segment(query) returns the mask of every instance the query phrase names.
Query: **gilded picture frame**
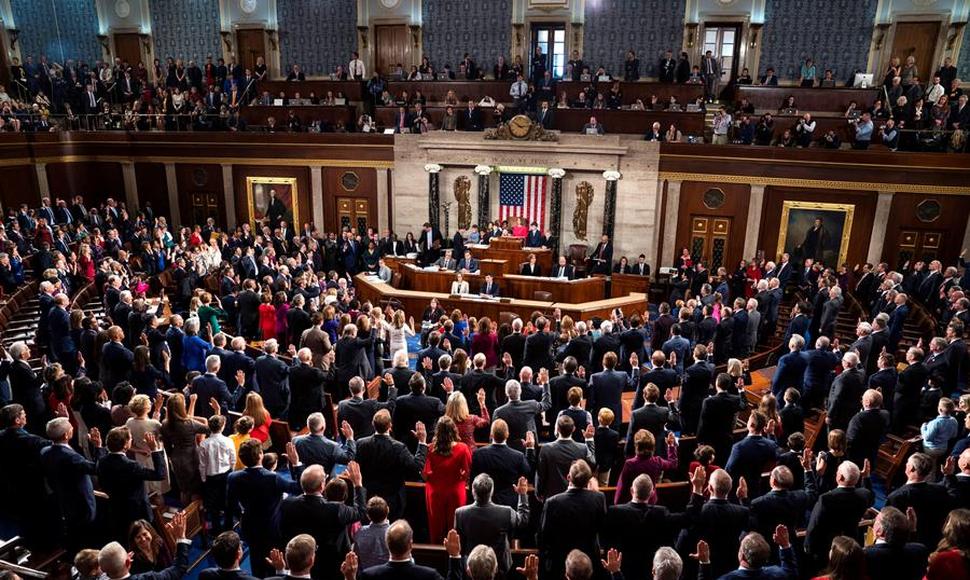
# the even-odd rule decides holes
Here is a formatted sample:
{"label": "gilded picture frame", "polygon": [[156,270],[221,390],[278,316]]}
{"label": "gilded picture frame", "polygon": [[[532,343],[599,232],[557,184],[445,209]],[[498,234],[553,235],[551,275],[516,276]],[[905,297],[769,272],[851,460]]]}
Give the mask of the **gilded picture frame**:
{"label": "gilded picture frame", "polygon": [[269,222],[269,217],[267,213],[271,197],[271,191],[275,191],[279,199],[285,208],[282,219],[287,222],[293,231],[298,231],[302,225],[300,221],[299,195],[297,179],[293,177],[270,177],[248,176],[246,180],[246,186],[249,222],[255,228],[259,224]]}
{"label": "gilded picture frame", "polygon": [[[777,249],[777,255],[789,253],[794,263],[802,264],[807,257],[822,262],[827,266],[835,268],[846,262],[855,208],[854,204],[844,204],[787,200],[783,203]],[[820,229],[816,229],[816,220],[821,220]]]}

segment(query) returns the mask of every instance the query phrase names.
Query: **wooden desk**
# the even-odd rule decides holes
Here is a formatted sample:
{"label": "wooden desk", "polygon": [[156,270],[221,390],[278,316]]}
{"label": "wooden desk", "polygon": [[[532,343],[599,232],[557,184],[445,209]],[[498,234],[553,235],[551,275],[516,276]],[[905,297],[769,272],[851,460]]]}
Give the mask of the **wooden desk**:
{"label": "wooden desk", "polygon": [[611,277],[611,288],[610,297],[619,297],[626,296],[632,293],[641,293],[649,295],[650,283],[649,277],[636,275],[615,273]]}
{"label": "wooden desk", "polygon": [[[553,128],[565,132],[580,132],[591,116],[595,116],[599,123],[603,123],[606,133],[645,134],[654,122],[660,122],[665,131],[672,123],[684,134],[701,134],[704,130],[704,113],[696,113],[661,111],[644,111],[595,109],[556,109],[553,113]],[[376,107],[375,120],[380,127],[393,127],[397,107]],[[430,106],[424,108],[431,121],[432,128],[440,128],[445,112],[445,107]],[[492,128],[498,125],[492,108],[480,108],[484,128]],[[462,130],[462,123],[459,117],[458,128]],[[456,114],[460,114],[461,110],[456,108]]]}
{"label": "wooden desk", "polygon": [[329,90],[335,95],[341,91],[349,101],[361,101],[365,92],[365,82],[355,81],[312,80],[296,82],[288,82],[284,80],[274,80],[259,82],[258,89],[260,96],[263,91],[268,91],[275,99],[282,90],[288,99],[293,97],[296,92],[300,92],[302,98],[308,98],[311,91],[319,98],[324,97]]}
{"label": "wooden desk", "polygon": [[311,105],[309,106],[250,106],[240,108],[240,116],[250,125],[266,125],[268,117],[273,116],[276,120],[277,127],[284,131],[287,127],[287,120],[289,111],[294,111],[304,127],[315,121],[325,122],[331,125],[341,122],[351,131],[356,131],[356,108],[352,106],[329,106]]}
{"label": "wooden desk", "polygon": [[[656,95],[661,102],[669,102],[670,96],[674,96],[681,105],[691,102],[704,95],[703,84],[672,84],[656,82],[620,82],[620,86],[623,105],[632,105],[638,98],[648,105],[651,95]],[[556,85],[556,96],[557,100],[564,90],[567,94],[567,98],[571,101],[577,98],[580,92],[592,83],[572,82],[561,82]],[[612,86],[612,82],[594,84],[597,90],[608,94]]]}
{"label": "wooden desk", "polygon": [[387,83],[389,92],[396,97],[400,96],[403,91],[407,91],[412,98],[417,90],[421,91],[426,100],[427,104],[443,103],[449,90],[453,91],[459,102],[459,106],[463,108],[467,105],[467,100],[474,100],[476,104],[485,96],[489,96],[497,102],[512,102],[513,100],[510,95],[511,81],[495,80],[476,81],[460,80],[453,81],[394,81]]}
{"label": "wooden desk", "polygon": [[[483,260],[488,259],[506,261],[503,274],[518,274],[522,263],[529,262],[529,254],[535,254],[542,272],[547,273],[551,271],[552,263],[552,250],[547,248],[524,248],[521,244],[523,240],[519,238],[517,243],[493,240],[489,246],[477,245],[469,245],[465,247],[470,249],[473,257]],[[516,240],[516,238],[508,238],[508,240]]]}
{"label": "wooden desk", "polygon": [[[605,292],[605,278],[587,278],[572,280],[504,274],[500,274],[494,278],[500,288],[501,296],[532,301],[536,291],[545,291],[551,293],[551,302],[582,303],[603,299]],[[402,277],[401,288],[423,292],[450,293],[452,284],[457,278],[457,273],[449,271],[440,271],[421,269],[409,263],[401,267]],[[463,274],[463,279],[469,283],[469,293],[477,294],[485,278],[485,272],[474,274]]]}
{"label": "wooden desk", "polygon": [[785,99],[789,96],[794,96],[797,109],[801,111],[818,112],[844,112],[850,101],[856,101],[860,110],[868,108],[881,93],[881,89],[875,88],[862,89],[856,88],[807,88],[783,86],[766,86],[738,85],[736,91],[736,101],[746,98],[759,111],[777,112]]}
{"label": "wooden desk", "polygon": [[[450,294],[452,284],[457,278],[457,272],[445,270],[427,270],[411,264],[407,264],[402,267],[402,289]],[[470,293],[477,293],[484,279],[484,274],[463,274],[463,279],[468,282]]]}
{"label": "wooden desk", "polygon": [[560,309],[563,315],[568,315],[577,320],[588,320],[594,317],[607,319],[614,308],[622,308],[625,314],[629,315],[635,312],[643,313],[646,309],[646,296],[642,294],[635,294],[622,298],[616,298],[576,304],[514,299],[506,301],[468,297],[453,298],[445,293],[424,292],[394,288],[390,285],[369,280],[362,273],[355,276],[355,285],[359,299],[369,301],[377,306],[384,300],[397,301],[408,314],[423,312],[432,298],[437,299],[441,306],[447,311],[457,308],[471,316],[481,317],[487,316],[496,321],[502,320],[502,314],[510,314],[525,319],[537,311],[551,317],[555,309]]}

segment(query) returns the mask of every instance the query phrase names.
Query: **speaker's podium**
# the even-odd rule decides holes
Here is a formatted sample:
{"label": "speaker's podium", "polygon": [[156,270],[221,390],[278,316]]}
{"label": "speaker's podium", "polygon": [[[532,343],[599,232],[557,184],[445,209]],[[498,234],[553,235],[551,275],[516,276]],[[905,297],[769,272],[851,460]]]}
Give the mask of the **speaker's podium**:
{"label": "speaker's podium", "polygon": [[534,254],[543,275],[547,275],[551,271],[552,265],[552,250],[548,248],[531,248],[524,246],[525,238],[521,237],[504,236],[500,237],[494,237],[489,240],[489,244],[474,244],[468,246],[475,258],[483,259],[506,260],[504,274],[518,274],[522,264],[529,261],[529,256]]}

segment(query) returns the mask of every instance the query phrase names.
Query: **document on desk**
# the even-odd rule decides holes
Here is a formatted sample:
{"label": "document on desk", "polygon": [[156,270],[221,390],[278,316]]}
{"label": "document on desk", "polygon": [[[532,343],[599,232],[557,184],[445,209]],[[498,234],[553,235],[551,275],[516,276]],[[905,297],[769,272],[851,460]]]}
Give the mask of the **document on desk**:
{"label": "document on desk", "polygon": [[382,284],[386,282],[378,276],[372,274],[368,274],[364,276],[365,280],[372,283],[380,283]]}

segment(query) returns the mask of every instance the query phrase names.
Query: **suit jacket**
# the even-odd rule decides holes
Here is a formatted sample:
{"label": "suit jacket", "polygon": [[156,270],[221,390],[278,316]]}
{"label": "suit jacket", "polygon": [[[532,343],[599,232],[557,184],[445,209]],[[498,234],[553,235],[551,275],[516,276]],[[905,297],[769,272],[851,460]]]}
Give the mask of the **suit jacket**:
{"label": "suit jacket", "polygon": [[820,320],[820,333],[831,338],[834,337],[834,328],[835,322],[844,300],[841,295],[836,298],[830,299],[824,304]]}
{"label": "suit jacket", "polygon": [[494,374],[481,370],[476,369],[466,374],[462,377],[458,386],[460,390],[468,402],[469,410],[472,414],[479,415],[481,414],[477,398],[477,390],[484,389],[486,396],[486,407],[493,412],[496,407],[496,402],[495,393],[500,389],[504,389],[505,383]]}
{"label": "suit jacket", "polygon": [[917,424],[919,420],[919,406],[921,390],[926,383],[930,371],[926,364],[919,362],[909,366],[899,373],[897,386],[894,395],[892,424],[894,432],[899,432],[906,426]]}
{"label": "suit jacket", "polygon": [[590,368],[590,359],[593,346],[593,341],[591,335],[585,334],[574,337],[567,343],[557,355],[555,360],[562,362],[569,356],[576,358],[578,365],[586,368]]}
{"label": "suit jacket", "polygon": [[307,418],[311,413],[327,411],[326,394],[324,388],[328,375],[318,367],[303,363],[299,363],[290,368],[290,403],[288,415],[288,421],[292,430],[299,431],[305,427]]}
{"label": "suit jacket", "polygon": [[514,536],[516,531],[526,527],[529,522],[529,502],[527,496],[519,496],[516,509],[490,502],[483,504],[477,502],[458,508],[455,513],[455,527],[463,541],[463,552],[467,555],[475,546],[483,544],[493,549],[498,561],[500,574],[506,574],[512,569],[512,561],[509,538]]}
{"label": "suit jacket", "polygon": [[524,453],[511,448],[505,444],[493,444],[476,449],[472,456],[470,481],[482,473],[490,474],[494,482],[493,503],[514,508],[518,503],[518,497],[512,488],[517,482],[519,477],[530,479],[535,468],[535,449],[529,449]]}
{"label": "suit jacket", "polygon": [[702,403],[709,393],[714,372],[714,366],[705,361],[698,361],[685,369],[682,384],[680,406],[684,430],[687,433],[697,433],[698,425],[702,409]]}
{"label": "suit jacket", "polygon": [[951,497],[944,485],[926,482],[919,483],[908,483],[898,488],[888,496],[886,505],[897,508],[905,513],[908,507],[913,507],[917,515],[917,527],[915,536],[916,540],[926,546],[936,546],[942,536],[942,529],[950,510],[957,507],[966,507],[953,504]]}
{"label": "suit jacket", "polygon": [[241,511],[242,515],[240,519],[243,538],[251,545],[270,547],[281,540],[279,525],[280,521],[280,506],[283,494],[298,495],[302,492],[299,482],[303,467],[290,467],[290,479],[279,473],[273,472],[261,467],[252,467],[230,473],[227,482],[227,522],[236,514]]}
{"label": "suit jacket", "polygon": [[490,286],[483,281],[480,287],[479,294],[486,295],[496,297],[500,295],[500,289],[499,284],[493,281]]}
{"label": "suit jacket", "polygon": [[537,332],[526,337],[523,356],[523,366],[530,366],[537,375],[540,369],[544,368],[552,372],[554,368],[554,360],[552,356],[552,348],[556,338],[554,334],[549,332]]}
{"label": "suit jacket", "polygon": [[99,487],[108,494],[109,519],[114,537],[118,539],[125,538],[130,524],[136,520],[143,519],[152,522],[153,512],[149,503],[144,481],[160,481],[165,479],[167,465],[163,451],[152,452],[153,469],[149,469],[121,453],[112,453],[103,458],[98,464]]}
{"label": "suit jacket", "polygon": [[[523,365],[523,359],[525,348],[526,335],[514,332],[503,339],[501,345],[501,354],[509,353],[512,359],[514,367],[517,373]],[[534,369],[536,372],[538,369]]]}
{"label": "suit jacket", "polygon": [[73,368],[77,361],[69,360],[76,355],[77,347],[74,342],[70,322],[70,315],[64,308],[56,307],[49,312],[50,344],[56,360],[62,361],[69,365],[68,368]]}
{"label": "suit jacket", "polygon": [[[189,562],[188,560],[191,543],[187,541],[180,541],[177,543],[175,559],[173,565],[159,572],[152,571],[139,574],[134,574],[129,577],[129,580],[181,580],[188,570]],[[210,577],[205,580],[212,580]],[[200,579],[202,578],[202,574],[200,574]]]}
{"label": "suit jacket", "polygon": [[[584,553],[598,555],[600,551],[598,532],[602,528],[606,515],[606,504],[605,497],[601,492],[582,489],[570,488],[562,493],[547,498],[543,507],[538,534],[538,543],[540,547],[540,564],[547,573],[549,578],[562,578],[566,557],[571,550],[578,549]],[[600,568],[597,562],[593,564],[594,572]],[[575,526],[576,522],[584,522],[583,526]]]}
{"label": "suit jacket", "polygon": [[868,376],[874,373],[877,369],[878,360],[884,347],[889,351],[889,335],[888,331],[883,330],[874,332],[870,335],[871,339],[871,347],[865,362],[866,375]]}
{"label": "suit jacket", "polygon": [[667,406],[667,402],[664,397],[666,391],[681,384],[681,377],[677,371],[672,368],[660,367],[640,374],[638,387],[634,397],[633,406],[634,410],[641,408],[645,403],[642,395],[644,387],[648,384],[654,384],[658,389],[660,394],[656,404],[662,406]]}
{"label": "suit jacket", "polygon": [[603,356],[608,352],[614,352],[619,359],[621,347],[621,343],[618,333],[603,334],[593,342],[592,350],[590,356],[590,367],[586,369],[588,375],[599,372],[603,370]]}
{"label": "suit jacket", "polygon": [[751,501],[750,506],[753,522],[752,526],[753,530],[759,532],[769,543],[773,543],[771,539],[778,524],[784,525],[788,528],[791,538],[796,538],[796,531],[804,527],[805,514],[809,508],[813,506],[817,498],[817,490],[814,471],[809,471],[805,474],[805,489],[795,488],[788,490],[771,490]]}
{"label": "suit jacket", "polygon": [[247,574],[241,570],[224,570],[217,568],[208,568],[199,572],[199,580],[259,580],[255,577]]}
{"label": "suit jacket", "polygon": [[352,439],[340,444],[322,435],[306,434],[294,438],[293,441],[302,462],[306,465],[321,465],[328,474],[332,473],[334,465],[341,464],[346,464],[354,460],[356,452],[356,442]]}
{"label": "suit jacket", "polygon": [[772,440],[763,436],[749,435],[733,445],[725,466],[726,471],[731,475],[734,481],[739,481],[742,476],[749,482],[749,497],[754,498],[760,497],[763,491],[761,484],[761,474],[767,469],[773,466],[780,452],[778,445]]}
{"label": "suit jacket", "polygon": [[652,433],[655,440],[655,455],[659,457],[667,457],[666,439],[667,423],[671,423],[671,430],[675,430],[679,421],[678,417],[670,408],[654,404],[642,406],[632,412],[624,447],[624,455],[631,458],[635,452],[633,438],[637,431],[644,429]]}
{"label": "suit jacket", "polygon": [[362,477],[366,483],[368,499],[375,496],[380,496],[388,502],[390,509],[390,517],[392,521],[402,515],[405,501],[404,486],[405,481],[420,481],[428,449],[426,445],[419,445],[416,454],[412,455],[403,444],[387,435],[375,434],[358,440],[356,460],[360,465]]}
{"label": "suit jacket", "polygon": [[557,278],[564,278],[571,281],[574,277],[574,268],[570,265],[561,266],[557,264],[553,266],[551,271],[550,276]]}
{"label": "suit jacket", "polygon": [[549,382],[550,399],[551,405],[545,414],[546,422],[553,425],[559,413],[559,412],[569,407],[567,397],[569,389],[575,386],[580,387],[586,393],[587,382],[574,374],[563,374],[553,378]]}
{"label": "suit jacket", "polygon": [[863,487],[852,488],[846,487],[838,487],[820,496],[813,509],[809,520],[805,542],[805,549],[809,554],[826,558],[832,541],[836,536],[843,535],[855,538],[860,537],[858,523],[869,507],[873,504],[874,496],[872,491]]}
{"label": "suit jacket", "polygon": [[[718,580],[745,580],[750,579],[773,580],[787,580],[798,577],[798,569],[794,548],[790,545],[788,548],[779,550],[780,565],[766,565],[756,570],[740,568],[726,573]],[[698,565],[698,580],[712,580],[712,563]]]}
{"label": "suit jacket", "polygon": [[508,445],[517,451],[524,452],[523,441],[527,432],[532,432],[538,440],[538,433],[536,419],[539,414],[548,410],[551,406],[550,395],[550,388],[547,383],[543,388],[541,401],[527,400],[510,401],[496,409],[493,418],[505,420],[509,427]]}
{"label": "suit jacket", "polygon": [[263,399],[266,408],[273,417],[280,418],[286,418],[290,402],[290,396],[289,377],[290,367],[277,357],[264,354],[255,361],[255,383]]}
{"label": "suit jacket", "polygon": [[797,334],[805,338],[809,328],[810,318],[803,314],[799,314],[791,319],[785,337],[785,342],[787,342],[793,334]]}
{"label": "suit jacket", "polygon": [[697,432],[698,442],[713,445],[717,449],[724,449],[733,439],[733,435],[737,414],[746,407],[747,403],[742,396],[722,391],[703,400]]}
{"label": "suit jacket", "polygon": [[338,576],[340,565],[351,548],[351,542],[348,532],[349,526],[366,518],[366,505],[365,490],[361,487],[353,489],[354,506],[350,506],[340,502],[328,501],[321,495],[300,495],[288,497],[282,501],[280,508],[280,527],[283,538],[292,538],[299,534],[308,533],[316,540],[317,546],[316,558],[313,568],[314,575],[321,578]]}
{"label": "suit jacket", "polygon": [[929,549],[922,544],[916,542],[890,543],[878,543],[865,548],[865,555],[867,571],[870,577],[891,580],[921,580],[926,572]]}
{"label": "suit jacket", "polygon": [[597,412],[602,408],[608,408],[613,411],[615,417],[622,417],[622,395],[625,390],[632,389],[635,384],[634,380],[626,372],[615,370],[605,370],[591,375],[588,399],[588,406],[591,412]]}
{"label": "suit jacket", "polygon": [[372,435],[375,431],[372,422],[374,416],[379,410],[386,409],[393,414],[396,405],[397,387],[390,387],[388,391],[388,401],[380,402],[375,399],[350,398],[338,403],[337,420],[341,423],[346,420],[351,426],[356,436],[361,437]]}
{"label": "suit jacket", "polygon": [[58,502],[62,516],[69,522],[88,524],[94,522],[96,509],[93,485],[90,476],[97,474],[97,463],[105,454],[104,448],[97,448],[95,453],[96,461],[90,461],[66,445],[54,444],[42,450],[40,454],[40,462],[49,486]]}
{"label": "suit jacket", "polygon": [[[207,418],[212,416],[213,414],[209,401],[214,398],[218,401],[224,415],[229,409],[232,397],[225,382],[216,375],[207,373],[195,378],[191,384],[191,392],[198,395],[196,407],[196,415]],[[235,377],[233,380],[235,386]]]}
{"label": "suit jacket", "polygon": [[417,440],[412,433],[418,420],[426,425],[429,432],[433,432],[437,421],[445,413],[445,404],[437,397],[412,392],[407,395],[401,396],[396,399],[396,404],[393,415],[393,423],[401,441],[407,445],[408,449],[414,452],[417,447]]}
{"label": "suit jacket", "polygon": [[110,391],[120,382],[128,380],[131,371],[133,359],[133,352],[125,347],[123,344],[112,341],[104,344],[102,351],[102,357],[99,367],[101,380],[107,390]]}
{"label": "suit jacket", "polygon": [[555,118],[554,109],[550,108],[544,110],[540,109],[535,113],[536,122],[541,125],[545,129],[553,129],[555,125],[554,117]]}
{"label": "suit jacket", "polygon": [[872,465],[875,465],[878,454],[879,447],[890,426],[890,417],[889,412],[881,409],[873,409],[869,410],[862,410],[851,419],[846,433],[849,459],[861,467],[865,459],[869,459]]}
{"label": "suit jacket", "polygon": [[34,372],[26,361],[18,360],[9,365],[8,381],[11,389],[12,401],[23,406],[28,419],[28,426],[33,430],[43,431],[44,421],[47,411],[41,388],[44,384],[44,378],[39,374]]}
{"label": "suit jacket", "polygon": [[742,533],[751,529],[751,517],[749,508],[722,500],[712,498],[703,506],[699,517],[690,534],[684,535],[680,538],[688,542],[678,544],[685,546],[696,545],[696,540],[703,539],[710,545],[711,566],[714,577],[719,577],[737,566],[737,555]]}
{"label": "suit jacket", "polygon": [[847,429],[850,420],[861,407],[861,397],[866,388],[863,371],[858,368],[846,369],[836,377],[830,389],[827,410],[827,417],[831,429]]}
{"label": "suit jacket", "polygon": [[[839,362],[838,355],[828,350],[813,349],[801,352],[801,357],[805,363],[803,379],[804,392],[814,391],[820,393],[826,393],[832,381],[834,369]],[[798,384],[788,385],[798,387]]]}
{"label": "suit jacket", "polygon": [[366,380],[373,375],[373,371],[370,367],[367,350],[373,344],[373,335],[363,338],[359,336],[355,338],[341,337],[335,345],[335,361],[338,385],[346,385],[355,376],[360,376]]}
{"label": "suit jacket", "polygon": [[684,513],[671,513],[665,506],[631,502],[608,507],[602,534],[603,548],[615,548],[623,554],[622,571],[624,578],[634,580],[648,580],[652,577],[650,573],[653,555],[659,547],[672,545],[680,531],[689,526],[698,518],[703,502],[703,496],[692,495]]}
{"label": "suit jacket", "polygon": [[580,459],[586,460],[591,466],[595,464],[595,446],[593,440],[587,440],[585,445],[577,442],[571,439],[558,439],[541,447],[539,453],[535,485],[536,495],[544,499],[550,498],[566,490],[567,486],[566,475],[573,461]]}
{"label": "suit jacket", "polygon": [[[359,580],[443,580],[441,575],[434,568],[418,565],[412,561],[399,562],[390,562],[360,571],[358,576]],[[448,580],[460,580],[464,577],[461,567],[461,560],[449,558],[449,569]],[[457,560],[457,564],[453,561]]]}

